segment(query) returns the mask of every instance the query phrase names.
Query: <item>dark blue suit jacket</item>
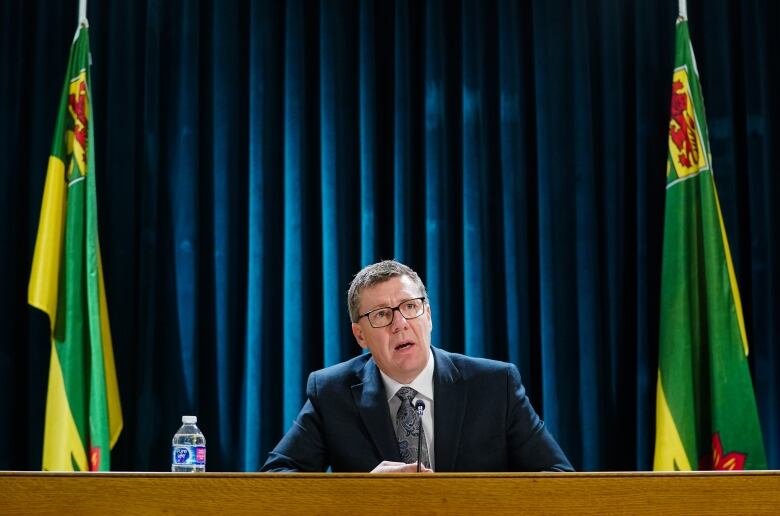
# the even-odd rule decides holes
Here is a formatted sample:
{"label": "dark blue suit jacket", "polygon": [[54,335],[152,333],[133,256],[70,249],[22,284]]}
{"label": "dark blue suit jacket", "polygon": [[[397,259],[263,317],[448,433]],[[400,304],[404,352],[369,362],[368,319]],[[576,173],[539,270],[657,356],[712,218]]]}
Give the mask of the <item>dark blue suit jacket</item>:
{"label": "dark blue suit jacket", "polygon": [[[530,404],[516,367],[509,363],[473,358],[432,348],[434,359],[433,388],[434,396],[435,470],[439,472],[458,471],[573,471],[571,465]],[[384,460],[401,461],[383,382],[374,360],[366,354],[311,374],[307,386],[308,399],[291,428],[271,453],[261,471],[288,471],[321,472],[331,467],[333,472],[368,472]]]}

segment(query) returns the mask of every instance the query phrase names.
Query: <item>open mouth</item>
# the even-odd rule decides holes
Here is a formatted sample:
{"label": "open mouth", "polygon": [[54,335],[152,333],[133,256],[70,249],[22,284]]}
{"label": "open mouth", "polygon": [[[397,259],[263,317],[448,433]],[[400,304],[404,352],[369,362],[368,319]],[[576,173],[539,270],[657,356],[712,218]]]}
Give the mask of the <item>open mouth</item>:
{"label": "open mouth", "polygon": [[412,342],[404,342],[395,346],[394,350],[399,351],[404,350],[409,348],[413,346],[415,344]]}

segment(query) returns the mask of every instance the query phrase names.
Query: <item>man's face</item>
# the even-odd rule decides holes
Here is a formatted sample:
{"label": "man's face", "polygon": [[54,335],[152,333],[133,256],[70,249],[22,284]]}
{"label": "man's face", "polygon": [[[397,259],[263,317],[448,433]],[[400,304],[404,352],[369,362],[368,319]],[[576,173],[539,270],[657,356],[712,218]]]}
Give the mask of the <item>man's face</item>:
{"label": "man's face", "polygon": [[[387,327],[373,328],[366,317],[359,318],[358,323],[352,323],[352,331],[360,347],[369,350],[380,370],[398,382],[406,384],[411,382],[426,366],[429,354],[432,325],[430,307],[426,305],[424,314],[408,321],[396,310],[391,324]],[[422,294],[412,279],[404,274],[364,289],[361,293],[359,311],[361,315],[371,310],[382,307],[396,307],[404,301],[420,297]]]}

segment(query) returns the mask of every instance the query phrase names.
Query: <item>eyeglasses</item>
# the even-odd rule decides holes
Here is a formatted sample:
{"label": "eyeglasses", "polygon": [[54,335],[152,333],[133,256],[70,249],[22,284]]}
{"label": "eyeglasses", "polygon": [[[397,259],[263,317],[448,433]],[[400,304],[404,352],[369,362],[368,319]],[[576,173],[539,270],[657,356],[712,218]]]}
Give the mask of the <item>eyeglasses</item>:
{"label": "eyeglasses", "polygon": [[403,301],[397,307],[380,307],[365,313],[359,316],[358,320],[363,317],[367,317],[370,324],[373,328],[379,328],[389,326],[394,321],[394,314],[396,310],[407,320],[414,319],[420,316],[424,313],[425,297],[421,297]]}

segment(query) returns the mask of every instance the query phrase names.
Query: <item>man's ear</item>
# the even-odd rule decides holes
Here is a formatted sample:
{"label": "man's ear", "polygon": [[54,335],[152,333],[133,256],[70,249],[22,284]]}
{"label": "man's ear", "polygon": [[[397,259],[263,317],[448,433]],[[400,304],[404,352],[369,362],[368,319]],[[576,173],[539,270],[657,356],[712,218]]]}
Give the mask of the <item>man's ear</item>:
{"label": "man's ear", "polygon": [[358,323],[352,323],[351,328],[354,336],[359,346],[363,349],[367,349],[367,344],[365,336],[362,329]]}

